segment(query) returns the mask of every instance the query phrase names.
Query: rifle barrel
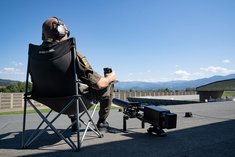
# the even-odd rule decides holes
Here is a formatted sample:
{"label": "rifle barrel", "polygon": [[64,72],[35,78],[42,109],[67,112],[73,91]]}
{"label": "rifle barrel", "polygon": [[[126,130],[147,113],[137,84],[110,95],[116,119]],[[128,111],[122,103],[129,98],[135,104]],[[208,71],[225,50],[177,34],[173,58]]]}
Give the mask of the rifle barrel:
{"label": "rifle barrel", "polygon": [[113,98],[112,101],[113,103],[121,107],[126,108],[132,106],[138,106],[141,104],[138,102],[129,102],[115,98]]}

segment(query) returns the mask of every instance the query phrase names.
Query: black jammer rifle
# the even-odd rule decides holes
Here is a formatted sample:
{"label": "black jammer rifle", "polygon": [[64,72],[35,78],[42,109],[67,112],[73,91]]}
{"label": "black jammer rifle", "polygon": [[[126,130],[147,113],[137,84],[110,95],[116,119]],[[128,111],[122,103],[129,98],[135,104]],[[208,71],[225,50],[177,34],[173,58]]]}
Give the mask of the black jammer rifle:
{"label": "black jammer rifle", "polygon": [[141,120],[141,124],[142,128],[144,128],[146,122],[152,125],[151,126],[147,131],[149,134],[155,133],[159,136],[166,136],[166,134],[163,129],[171,129],[176,128],[177,115],[173,113],[172,113],[168,110],[158,106],[152,105],[148,105],[138,102],[132,102],[124,101],[119,99],[113,98],[112,102],[117,105],[123,108],[123,131],[127,132],[126,121],[130,118],[137,118]]}

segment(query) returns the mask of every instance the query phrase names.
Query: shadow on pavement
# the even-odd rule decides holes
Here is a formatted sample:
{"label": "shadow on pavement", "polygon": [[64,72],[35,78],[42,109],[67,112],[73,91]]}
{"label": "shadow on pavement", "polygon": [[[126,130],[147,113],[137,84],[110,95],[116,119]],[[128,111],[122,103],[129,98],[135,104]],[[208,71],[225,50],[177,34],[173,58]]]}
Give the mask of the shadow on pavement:
{"label": "shadow on pavement", "polygon": [[[104,142],[100,144],[92,143],[94,144],[82,147],[80,152],[74,152],[68,147],[64,150],[51,150],[47,152],[38,153],[27,155],[22,155],[25,157],[31,156],[29,157],[53,156],[57,157],[72,156],[83,156],[94,157],[98,156],[105,157],[120,157],[124,156],[127,157],[132,156],[136,157],[149,156],[156,156],[160,157],[164,156],[175,157],[201,157],[205,156],[222,157],[235,157],[235,136],[234,132],[235,128],[235,119],[227,121],[196,127],[181,130],[169,131],[167,137],[159,137],[145,133],[136,132],[131,129],[129,133],[115,133],[115,135],[107,132],[107,136],[117,138],[117,140],[114,139],[110,142]],[[9,149],[19,149],[21,142],[21,133],[17,132],[9,132],[11,133],[1,134],[0,137],[1,141],[0,148]],[[34,143],[29,149],[35,149],[58,143],[61,140],[58,138],[52,138],[50,134],[46,133],[39,139],[41,140]],[[32,130],[28,130],[27,134],[32,132]],[[46,139],[50,138],[50,140]]]}

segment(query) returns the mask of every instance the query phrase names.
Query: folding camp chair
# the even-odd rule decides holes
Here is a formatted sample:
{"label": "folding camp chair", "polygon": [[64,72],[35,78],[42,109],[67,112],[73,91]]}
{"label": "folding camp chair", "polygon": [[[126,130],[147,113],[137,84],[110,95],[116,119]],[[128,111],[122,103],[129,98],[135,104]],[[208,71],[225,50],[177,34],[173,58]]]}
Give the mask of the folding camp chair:
{"label": "folding camp chair", "polygon": [[[80,70],[77,63],[78,61],[76,53],[76,43],[75,38],[70,38],[70,39],[60,42],[49,47],[50,48],[31,44],[29,44],[28,59],[28,63],[26,79],[26,87],[24,99],[23,129],[22,138],[22,148],[26,148],[40,136],[46,131],[48,131],[48,126],[56,134],[68,144],[74,151],[79,151],[88,129],[92,130],[98,137],[102,137],[102,134],[100,133],[93,120],[92,120],[97,104],[95,106],[92,113],[88,112],[88,108],[91,106],[89,101],[80,95],[78,89],[80,84],[79,77],[77,74],[77,70]],[[65,133],[58,130],[53,124],[62,114],[71,115],[76,115],[76,119],[65,131],[69,130],[75,124],[77,128],[77,143],[72,141],[70,137],[65,137],[64,135]],[[26,138],[26,111],[28,103],[35,110],[42,119],[42,121],[35,130],[30,137]],[[35,103],[35,101],[39,102],[49,107],[51,110],[45,117],[40,111]],[[56,116],[55,116],[50,122],[48,118],[52,111],[58,112]],[[80,134],[80,122],[86,126],[86,127],[82,134]],[[29,76],[31,76],[32,84],[32,91],[29,91]],[[87,115],[88,121],[81,120],[83,115]],[[40,129],[44,123],[47,125],[42,129]]]}

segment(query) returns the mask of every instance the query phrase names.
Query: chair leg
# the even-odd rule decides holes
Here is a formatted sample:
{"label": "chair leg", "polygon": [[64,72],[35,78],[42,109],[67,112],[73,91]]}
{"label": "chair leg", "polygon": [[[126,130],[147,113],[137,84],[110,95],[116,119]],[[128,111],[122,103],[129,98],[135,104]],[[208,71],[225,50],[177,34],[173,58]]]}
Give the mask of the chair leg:
{"label": "chair leg", "polygon": [[78,98],[76,98],[76,108],[77,112],[76,117],[76,124],[74,125],[77,125],[77,147],[76,151],[80,151],[81,144],[80,139],[80,133],[79,118],[79,108],[80,104],[79,106],[80,103]]}
{"label": "chair leg", "polygon": [[[81,142],[82,143],[85,137],[88,130],[89,129],[91,129],[97,136],[101,138],[102,137],[103,137],[101,133],[100,133],[98,129],[96,129],[96,130],[91,127],[90,126],[91,122],[92,124],[91,120],[89,120],[88,123],[86,123],[81,119],[81,115],[79,119],[80,119],[80,120],[86,127],[82,137]],[[91,119],[92,119],[95,113],[96,109],[98,105],[97,103],[94,108],[90,117],[91,117]],[[95,124],[94,128],[96,126]]]}
{"label": "chair leg", "polygon": [[[44,122],[44,120],[42,120],[42,121],[31,135],[25,143],[25,147],[28,147],[35,139],[41,135],[40,132],[38,132],[40,128]],[[50,110],[46,116],[45,118],[48,118],[50,114],[51,114],[53,110]]]}
{"label": "chair leg", "polygon": [[[34,109],[42,119],[47,125],[45,128],[38,133],[31,139],[29,140],[31,141],[27,142],[27,146],[28,146],[34,141],[43,133],[45,132],[48,127],[49,127],[62,139],[75,151],[79,150],[78,149],[74,143],[70,140],[67,140],[55,127],[51,124],[63,113],[64,113],[65,110],[73,104],[74,100],[73,98],[63,110],[59,113],[58,114],[51,122],[48,121],[46,117],[44,117],[44,116],[34,105],[30,100],[28,101],[29,103]],[[25,143],[24,142],[24,147],[26,147]]]}
{"label": "chair leg", "polygon": [[[98,137],[102,138],[100,137],[104,137],[103,136],[100,132],[93,120],[89,113],[88,112],[86,108],[85,111],[86,112],[88,116],[90,121],[94,127],[96,129],[92,131],[95,132],[98,136]],[[84,105],[84,104],[83,103],[83,105]]]}
{"label": "chair leg", "polygon": [[[76,147],[74,147],[74,144],[69,142],[61,133],[57,131],[57,129],[51,124],[55,121],[51,122],[49,122],[37,108],[33,105],[33,107],[35,110],[44,121],[47,125],[47,126],[45,129],[44,127],[43,133],[47,127],[49,126],[55,133],[69,145],[72,149],[76,151]],[[58,117],[57,115],[56,120]]]}
{"label": "chair leg", "polygon": [[21,143],[22,141],[21,146],[23,148],[25,148],[25,135],[26,121],[26,116],[27,102],[26,98],[24,98],[24,109],[23,113],[24,111],[23,116],[23,123],[22,136],[22,140]]}
{"label": "chair leg", "polygon": [[[102,136],[103,138],[103,136],[98,129],[92,118],[93,118],[94,112],[95,114],[95,110],[97,106],[96,104],[94,111],[93,109],[92,115],[89,114],[87,109],[84,103],[81,98],[79,98],[81,103],[79,104],[83,106],[84,111],[87,115],[89,119],[88,123],[87,124],[85,123],[81,120],[86,126],[85,133],[84,131],[83,136],[81,142],[81,144],[86,134],[88,128],[90,128],[97,136],[101,138]],[[90,123],[91,124],[93,125],[95,129],[94,129],[90,127]]]}
{"label": "chair leg", "polygon": [[[74,97],[55,117],[50,121],[48,121],[48,117],[52,111],[52,110],[45,116],[40,112],[30,99],[25,99],[24,109],[23,122],[22,144],[22,149],[27,147],[46,131],[49,126],[54,132],[56,134],[62,139],[75,151],[80,151],[81,146],[86,134],[88,129],[91,129],[98,137],[102,137],[102,135],[99,131],[97,127],[92,119],[94,115],[97,105],[95,107],[91,115],[89,114],[87,109],[84,103],[80,97],[78,96],[79,97]],[[77,131],[77,144],[70,139],[70,137],[66,138],[65,139],[64,132],[62,133],[55,128],[53,124],[54,121],[72,105],[76,100],[76,108],[77,112],[76,116],[76,120],[73,125],[77,125],[78,130]],[[26,119],[26,108],[28,103],[30,104],[37,113],[42,119],[42,121],[38,126],[37,128],[29,138],[25,142]],[[80,128],[79,121],[81,121],[86,127],[85,131],[83,132],[83,136],[81,140],[80,137]],[[81,120],[81,116],[85,114],[87,114],[88,118],[89,118],[87,123],[86,123]],[[79,107],[81,104],[84,109],[84,113],[79,114]],[[46,125],[42,130],[39,130],[45,121]],[[66,129],[67,131],[71,126],[71,125]],[[91,126],[90,125],[94,125],[94,128]]]}

